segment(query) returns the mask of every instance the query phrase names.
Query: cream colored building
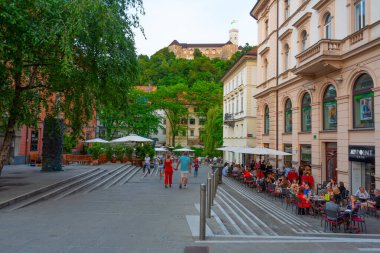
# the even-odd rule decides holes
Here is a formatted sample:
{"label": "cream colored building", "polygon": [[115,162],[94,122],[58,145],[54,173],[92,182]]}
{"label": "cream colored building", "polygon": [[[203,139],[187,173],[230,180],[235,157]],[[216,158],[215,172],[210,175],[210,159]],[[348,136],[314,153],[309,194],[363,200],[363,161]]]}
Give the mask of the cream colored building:
{"label": "cream colored building", "polygon": [[[224,116],[223,137],[223,146],[244,147],[252,147],[256,146],[256,118],[257,108],[256,101],[253,97],[256,91],[257,77],[257,48],[254,48],[243,55],[225,74],[222,78],[224,92],[223,107]],[[247,155],[237,154],[225,151],[224,154],[224,160],[228,161],[247,164],[253,158]]]}
{"label": "cream colored building", "polygon": [[201,53],[211,59],[215,58],[226,59],[230,59],[233,54],[237,52],[240,48],[238,44],[238,36],[239,32],[238,29],[230,29],[229,34],[229,40],[225,43],[206,43],[194,44],[180,43],[175,39],[168,47],[170,52],[173,52],[177,58],[193,59],[193,56],[195,49],[199,49]]}
{"label": "cream colored building", "polygon": [[[291,152],[293,165],[297,167],[302,164],[310,164],[316,183],[334,178],[345,183],[346,187],[352,192],[362,185],[372,192],[375,187],[380,188],[380,14],[380,0],[259,0],[250,13],[258,22],[259,30],[258,63],[260,73],[255,97],[258,101],[258,144]],[[285,161],[279,160],[280,165]]]}
{"label": "cream colored building", "polygon": [[[188,110],[188,114],[187,118],[183,118],[181,122],[183,130],[179,135],[175,137],[175,145],[179,145],[183,147],[198,147],[202,146],[201,136],[203,128],[206,120],[198,116],[196,112],[196,107],[191,105],[187,105]],[[171,127],[170,123],[168,119],[166,119],[166,145],[168,146],[172,145],[172,140]]]}

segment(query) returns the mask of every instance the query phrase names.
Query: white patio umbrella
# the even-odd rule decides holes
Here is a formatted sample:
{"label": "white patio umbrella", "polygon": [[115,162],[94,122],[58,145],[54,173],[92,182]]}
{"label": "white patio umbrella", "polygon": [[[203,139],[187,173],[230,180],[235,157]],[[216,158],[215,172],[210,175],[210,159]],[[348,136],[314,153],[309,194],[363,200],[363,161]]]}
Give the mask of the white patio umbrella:
{"label": "white patio umbrella", "polygon": [[292,155],[292,154],[277,150],[261,147],[257,147],[251,148],[247,147],[244,147],[234,150],[235,153],[253,154],[260,155],[276,155],[283,156]]}
{"label": "white patio umbrella", "polygon": [[93,139],[86,140],[83,142],[88,143],[109,143],[108,141],[100,138],[95,138]]}
{"label": "white patio umbrella", "polygon": [[234,152],[236,150],[240,149],[241,147],[230,146],[226,146],[226,147],[217,148],[216,150],[225,151]]}
{"label": "white patio umbrella", "polygon": [[169,151],[167,149],[160,147],[159,148],[155,148],[155,151],[158,152],[164,152]]}
{"label": "white patio umbrella", "polygon": [[183,152],[194,152],[194,150],[187,148],[181,148],[179,149],[175,149],[172,151]]}
{"label": "white patio umbrella", "polygon": [[114,143],[131,142],[153,142],[153,140],[140,136],[133,134],[126,136],[116,139],[110,141],[110,143]]}

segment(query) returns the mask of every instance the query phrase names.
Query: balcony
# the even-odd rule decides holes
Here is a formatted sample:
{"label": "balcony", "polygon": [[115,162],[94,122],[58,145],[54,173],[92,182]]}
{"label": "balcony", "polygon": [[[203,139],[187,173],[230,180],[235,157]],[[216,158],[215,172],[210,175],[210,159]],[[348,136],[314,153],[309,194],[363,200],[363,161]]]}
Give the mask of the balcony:
{"label": "balcony", "polygon": [[342,68],[341,59],[343,43],[341,40],[333,40],[323,39],[318,42],[314,45],[304,51],[296,56],[297,61],[297,65],[293,72],[297,75],[299,75],[305,78],[315,78],[324,75]]}
{"label": "balcony", "polygon": [[236,120],[235,119],[234,115],[230,113],[225,113],[224,118],[224,124],[229,126],[232,127],[234,126]]}

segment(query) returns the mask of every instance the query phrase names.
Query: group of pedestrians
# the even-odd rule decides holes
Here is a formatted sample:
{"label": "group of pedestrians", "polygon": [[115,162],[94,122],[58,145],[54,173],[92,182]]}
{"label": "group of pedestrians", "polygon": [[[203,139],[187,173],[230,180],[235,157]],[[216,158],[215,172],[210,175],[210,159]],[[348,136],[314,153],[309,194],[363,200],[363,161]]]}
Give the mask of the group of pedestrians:
{"label": "group of pedestrians", "polygon": [[[164,175],[164,184],[165,188],[171,188],[173,183],[173,174],[174,170],[180,172],[180,176],[179,189],[187,188],[189,174],[193,173],[192,172],[192,164],[187,152],[184,152],[178,159],[176,166],[173,165],[173,160],[171,155],[167,154],[165,159],[161,167],[158,160],[157,168],[156,167],[156,158],[155,161],[155,168],[160,170],[160,178],[162,175],[162,170]],[[150,157],[147,155],[144,160],[143,173],[145,174],[146,167],[150,175]],[[199,162],[198,158],[194,158],[194,177],[198,177]]]}

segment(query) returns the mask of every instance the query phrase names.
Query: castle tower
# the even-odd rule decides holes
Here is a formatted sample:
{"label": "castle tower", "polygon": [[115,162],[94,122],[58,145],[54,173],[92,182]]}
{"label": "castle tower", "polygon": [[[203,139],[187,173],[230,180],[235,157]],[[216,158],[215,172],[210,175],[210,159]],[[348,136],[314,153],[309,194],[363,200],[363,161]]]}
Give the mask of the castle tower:
{"label": "castle tower", "polygon": [[239,30],[234,28],[232,29],[230,29],[229,32],[229,39],[233,44],[238,45],[238,40]]}

